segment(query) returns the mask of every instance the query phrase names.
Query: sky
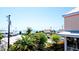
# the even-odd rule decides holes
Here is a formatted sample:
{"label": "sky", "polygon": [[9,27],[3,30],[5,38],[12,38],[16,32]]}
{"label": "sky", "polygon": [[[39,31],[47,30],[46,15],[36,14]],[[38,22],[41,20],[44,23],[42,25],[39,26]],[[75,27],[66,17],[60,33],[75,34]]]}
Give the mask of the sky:
{"label": "sky", "polygon": [[51,28],[55,30],[57,30],[62,28],[63,25],[64,27],[64,19],[62,15],[64,15],[64,13],[69,11],[73,9],[73,7],[0,7],[0,30],[7,30],[8,20],[7,16],[10,14],[11,16],[11,30],[25,30],[28,28],[26,27],[30,27],[34,30],[42,30]]}

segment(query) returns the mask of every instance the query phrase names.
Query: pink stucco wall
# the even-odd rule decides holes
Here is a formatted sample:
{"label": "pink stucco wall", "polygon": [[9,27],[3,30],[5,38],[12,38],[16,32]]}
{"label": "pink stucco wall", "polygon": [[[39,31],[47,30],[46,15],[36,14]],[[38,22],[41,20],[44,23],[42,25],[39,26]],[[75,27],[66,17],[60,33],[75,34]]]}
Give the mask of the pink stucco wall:
{"label": "pink stucco wall", "polygon": [[65,16],[64,19],[64,30],[79,30],[79,14],[75,14],[77,15],[67,16]]}

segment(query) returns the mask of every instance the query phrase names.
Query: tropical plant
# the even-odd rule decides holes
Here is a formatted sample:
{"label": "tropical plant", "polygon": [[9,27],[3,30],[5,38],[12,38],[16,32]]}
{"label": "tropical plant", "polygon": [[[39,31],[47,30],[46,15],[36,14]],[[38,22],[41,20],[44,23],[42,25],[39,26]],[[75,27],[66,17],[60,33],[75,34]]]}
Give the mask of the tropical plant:
{"label": "tropical plant", "polygon": [[2,33],[0,33],[0,43],[3,37]]}
{"label": "tropical plant", "polygon": [[26,33],[26,35],[30,34],[32,30],[30,27],[28,27]]}
{"label": "tropical plant", "polygon": [[26,32],[26,34],[21,36],[23,38],[18,40],[12,45],[11,45],[9,50],[17,51],[17,50],[21,51],[32,50],[40,50],[44,48],[45,46],[46,41],[47,43],[47,37],[45,33],[41,32],[32,33],[32,29],[30,28],[28,28]]}
{"label": "tropical plant", "polygon": [[34,46],[35,48],[34,43],[34,39],[33,38],[28,36],[27,34],[26,36],[22,36],[22,39],[19,40],[14,43],[10,49],[11,50],[15,50],[13,51],[17,50],[22,51],[30,50],[34,50]]}
{"label": "tropical plant", "polygon": [[53,44],[53,48],[56,52],[57,51],[60,49],[61,50],[62,49],[60,44],[57,43],[60,41],[61,36],[57,35],[58,34],[54,34],[51,36],[52,40],[52,41],[56,42]]}
{"label": "tropical plant", "polygon": [[54,33],[51,37],[54,42],[55,40],[56,44],[60,39],[61,37],[59,35],[55,34]]}
{"label": "tropical plant", "polygon": [[45,44],[47,41],[47,36],[42,32],[38,32],[40,33],[35,33],[35,38],[37,43],[35,44],[38,45],[38,50],[42,50],[45,46]]}
{"label": "tropical plant", "polygon": [[22,33],[22,31],[19,31],[20,36]]}

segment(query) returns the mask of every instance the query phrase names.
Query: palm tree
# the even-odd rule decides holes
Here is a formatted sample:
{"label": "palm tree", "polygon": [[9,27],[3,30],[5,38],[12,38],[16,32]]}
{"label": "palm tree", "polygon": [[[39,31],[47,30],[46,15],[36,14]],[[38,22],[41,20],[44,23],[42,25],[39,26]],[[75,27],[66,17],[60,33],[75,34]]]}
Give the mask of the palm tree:
{"label": "palm tree", "polygon": [[28,27],[26,33],[26,35],[30,34],[32,30],[30,27]]}

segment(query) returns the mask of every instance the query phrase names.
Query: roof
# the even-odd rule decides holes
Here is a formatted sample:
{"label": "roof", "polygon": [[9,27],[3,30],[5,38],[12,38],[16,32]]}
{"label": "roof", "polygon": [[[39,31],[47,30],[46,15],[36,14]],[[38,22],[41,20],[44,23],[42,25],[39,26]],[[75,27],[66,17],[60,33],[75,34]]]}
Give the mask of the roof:
{"label": "roof", "polygon": [[79,38],[79,33],[73,33],[64,31],[57,34],[60,34],[58,35],[69,37],[74,37]]}
{"label": "roof", "polygon": [[75,13],[73,12],[78,12],[79,11],[79,7],[75,7],[77,8],[73,8],[71,11],[64,13],[66,14]]}
{"label": "roof", "polygon": [[77,8],[74,8],[70,11],[66,12],[63,16],[66,17],[64,16],[69,16],[77,14],[79,14],[79,7],[75,7]]}

